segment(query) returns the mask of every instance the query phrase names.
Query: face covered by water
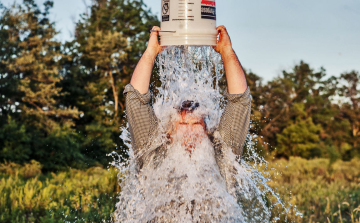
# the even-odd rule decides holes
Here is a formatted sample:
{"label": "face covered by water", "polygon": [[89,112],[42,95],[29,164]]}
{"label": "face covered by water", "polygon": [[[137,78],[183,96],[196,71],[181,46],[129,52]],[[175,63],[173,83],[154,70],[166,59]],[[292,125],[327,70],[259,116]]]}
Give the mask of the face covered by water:
{"label": "face covered by water", "polygon": [[170,138],[172,143],[181,143],[182,147],[184,147],[188,152],[192,153],[198,144],[201,143],[203,139],[207,136],[206,132],[205,123],[202,117],[191,112],[185,110],[181,110],[173,120],[172,129],[169,133]]}

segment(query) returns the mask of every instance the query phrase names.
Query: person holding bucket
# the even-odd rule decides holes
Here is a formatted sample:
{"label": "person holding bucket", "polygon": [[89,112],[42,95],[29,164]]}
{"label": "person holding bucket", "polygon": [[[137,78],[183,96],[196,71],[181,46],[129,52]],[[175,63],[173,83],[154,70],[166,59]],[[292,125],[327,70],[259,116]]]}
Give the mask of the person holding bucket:
{"label": "person holding bucket", "polygon": [[[234,154],[241,155],[243,147],[248,131],[251,108],[251,100],[250,89],[248,88],[244,71],[232,47],[230,38],[226,29],[223,25],[216,28],[219,33],[219,39],[217,45],[213,47],[216,52],[220,53],[223,61],[225,70],[228,90],[225,94],[228,100],[228,104],[224,112],[219,125],[219,132],[224,142],[233,149]],[[149,41],[147,48],[136,67],[130,82],[125,88],[124,93],[126,97],[126,103],[127,115],[129,123],[132,143],[135,154],[148,144],[157,127],[157,119],[152,108],[149,103],[150,99],[150,95],[149,88],[152,71],[157,54],[161,52],[162,48],[159,44],[158,39],[158,32],[152,32]],[[182,107],[179,111],[181,113],[182,119],[177,123],[173,123],[173,126],[180,126],[184,124],[188,124],[194,128],[188,128],[197,132],[205,132],[205,124],[202,119],[194,120],[189,115],[199,106],[196,102],[184,101]],[[160,31],[159,26],[152,29]],[[176,132],[171,132],[172,135]]]}
{"label": "person holding bucket", "polygon": [[[167,142],[149,151],[152,145],[155,134],[157,134],[159,121],[152,107],[149,103],[151,98],[149,90],[150,80],[156,56],[163,50],[158,41],[158,35],[159,27],[154,27],[155,32],[151,32],[148,46],[137,65],[130,82],[125,88],[124,92],[126,99],[126,108],[132,145],[137,164],[136,169],[138,173],[149,167],[155,168],[160,165],[167,153],[167,149],[174,143],[180,143],[184,149],[189,155],[197,150],[197,145],[208,136],[213,145],[216,163],[219,167],[221,175],[225,179],[228,190],[235,187],[236,180],[228,176],[235,175],[234,168],[224,165],[224,148],[230,148],[233,153],[240,158],[242,154],[243,148],[247,135],[249,126],[251,110],[251,97],[250,90],[247,84],[244,71],[232,47],[231,41],[227,31],[224,26],[217,27],[218,35],[217,45],[213,47],[215,51],[221,54],[225,70],[227,83],[227,90],[224,95],[228,101],[223,113],[217,130],[211,133],[207,131],[204,117],[200,117],[193,115],[195,110],[201,108],[201,104],[195,101],[187,100],[183,101],[179,107],[176,121],[170,124],[171,128],[167,132],[168,139]],[[194,199],[189,210],[196,208],[201,209],[205,204],[197,204]],[[167,210],[165,206],[160,206],[158,210]],[[184,180],[187,176],[183,178],[178,178],[179,181]],[[235,192],[232,196],[236,196]]]}

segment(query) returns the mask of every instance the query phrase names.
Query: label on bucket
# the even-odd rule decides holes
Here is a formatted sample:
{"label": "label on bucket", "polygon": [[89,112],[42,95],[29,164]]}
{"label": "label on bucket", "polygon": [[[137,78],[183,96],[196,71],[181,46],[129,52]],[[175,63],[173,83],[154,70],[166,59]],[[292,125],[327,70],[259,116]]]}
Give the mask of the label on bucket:
{"label": "label on bucket", "polygon": [[216,13],[215,0],[202,0],[201,5],[201,18],[203,19],[207,19],[216,20]]}
{"label": "label on bucket", "polygon": [[170,0],[162,0],[162,22],[170,21]]}

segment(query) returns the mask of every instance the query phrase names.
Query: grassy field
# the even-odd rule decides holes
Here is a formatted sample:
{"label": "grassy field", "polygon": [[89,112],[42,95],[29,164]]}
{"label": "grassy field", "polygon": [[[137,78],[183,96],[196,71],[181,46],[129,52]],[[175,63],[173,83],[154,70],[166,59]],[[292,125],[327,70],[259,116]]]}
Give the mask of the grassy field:
{"label": "grassy field", "polygon": [[0,222],[48,222],[102,222],[110,220],[111,213],[115,210],[116,196],[120,189],[117,182],[116,171],[112,169],[109,171],[99,167],[92,168],[85,171],[75,170],[69,170],[68,172],[50,173],[45,175],[41,174],[41,165],[35,161],[24,166],[20,166],[12,163],[0,165]]}
{"label": "grassy field", "polygon": [[[23,166],[11,163],[0,164],[0,222],[107,222],[111,220],[111,213],[115,210],[116,196],[120,189],[117,182],[115,169],[106,170],[100,167],[91,168],[85,171],[77,170],[70,170],[66,172],[42,174],[40,164],[34,161]],[[330,165],[329,161],[325,159],[317,159],[308,161],[300,158],[292,158],[288,160],[279,160],[269,163],[269,167],[273,180],[270,184],[285,201],[297,206],[298,210],[304,215],[302,219],[296,217],[290,212],[287,217],[295,222],[349,222],[360,223],[360,159],[355,159],[350,162],[338,161]],[[273,209],[273,214],[277,217],[279,210]]]}
{"label": "grassy field", "polygon": [[296,222],[344,222],[360,223],[360,159],[354,159],[349,162],[337,161],[331,164],[328,159],[320,159],[308,160],[292,157],[289,161],[285,160],[278,160],[269,164],[269,168],[274,169],[271,174],[273,180],[269,185],[276,189],[285,202],[289,202],[293,205],[296,205],[298,209],[303,215],[302,219],[296,218],[291,214],[288,215]]}

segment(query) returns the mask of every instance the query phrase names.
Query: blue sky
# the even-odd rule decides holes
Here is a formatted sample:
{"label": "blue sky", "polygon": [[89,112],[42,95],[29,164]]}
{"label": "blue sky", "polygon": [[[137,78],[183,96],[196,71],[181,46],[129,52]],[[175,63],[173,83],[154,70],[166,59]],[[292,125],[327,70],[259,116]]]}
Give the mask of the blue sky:
{"label": "blue sky", "polygon": [[[254,0],[250,1],[238,0],[217,0],[217,24],[226,26],[230,34],[233,43],[233,47],[244,67],[251,70],[268,81],[280,74],[282,70],[289,70],[301,60],[309,63],[314,69],[318,69],[322,66],[327,70],[327,74],[337,76],[346,71],[355,70],[360,71],[360,0],[304,0],[300,1],[290,0]],[[55,0],[52,16],[57,23],[57,27],[61,32],[59,39],[70,39],[74,28],[74,23],[79,17],[78,15],[86,9],[84,2],[90,5],[91,0]],[[154,13],[159,15],[161,0],[144,0]],[[0,0],[3,4],[8,5],[15,0]],[[39,4],[44,0],[37,0]]]}

